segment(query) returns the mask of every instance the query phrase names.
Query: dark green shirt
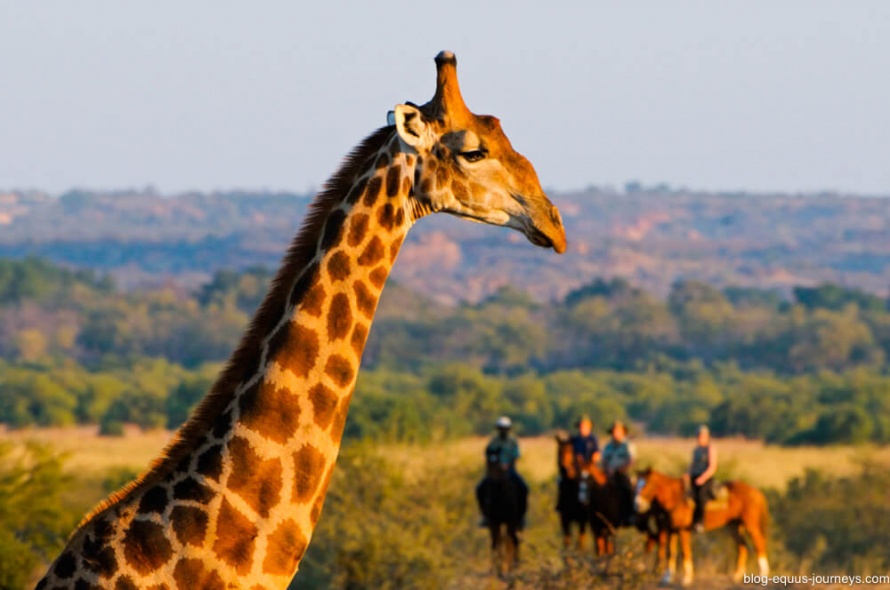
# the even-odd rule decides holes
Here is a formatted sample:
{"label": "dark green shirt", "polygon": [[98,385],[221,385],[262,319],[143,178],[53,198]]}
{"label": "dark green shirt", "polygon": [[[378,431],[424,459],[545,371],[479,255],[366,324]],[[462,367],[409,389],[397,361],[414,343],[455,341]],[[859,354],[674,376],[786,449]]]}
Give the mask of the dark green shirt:
{"label": "dark green shirt", "polygon": [[496,434],[489,442],[485,450],[486,460],[490,462],[496,462],[513,467],[520,454],[518,443],[516,439],[512,437],[502,438]]}

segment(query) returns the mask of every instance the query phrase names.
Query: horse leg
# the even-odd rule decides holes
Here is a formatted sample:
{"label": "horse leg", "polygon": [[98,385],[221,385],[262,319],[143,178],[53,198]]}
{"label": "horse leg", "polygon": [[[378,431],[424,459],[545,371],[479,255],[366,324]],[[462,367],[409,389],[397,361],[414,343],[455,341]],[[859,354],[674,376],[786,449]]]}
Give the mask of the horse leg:
{"label": "horse leg", "polygon": [[656,572],[660,571],[665,567],[668,556],[668,550],[669,534],[667,530],[661,530],[658,532],[657,543],[658,543],[655,567]]}
{"label": "horse leg", "polygon": [[757,557],[759,571],[760,575],[765,577],[769,575],[769,564],[767,556],[767,544],[765,532],[762,526],[763,519],[762,520],[759,514],[757,518],[744,518],[744,523],[748,533],[751,538]]}
{"label": "horse leg", "polygon": [[508,531],[511,542],[511,568],[517,568],[519,564],[519,557],[521,540],[516,527],[511,526]]}
{"label": "horse leg", "polygon": [[564,514],[560,513],[560,523],[563,536],[563,547],[564,551],[568,551],[571,544],[571,522]]}
{"label": "horse leg", "polygon": [[690,586],[693,582],[693,576],[692,537],[691,531],[687,529],[680,531],[680,538],[683,555],[683,564],[684,574],[681,582],[683,586]]}
{"label": "horse leg", "polygon": [[676,561],[678,556],[677,551],[677,544],[678,536],[676,532],[671,532],[668,537],[667,558],[667,568],[662,576],[661,583],[665,585],[672,583],[676,572]]}
{"label": "horse leg", "polygon": [[500,576],[501,574],[499,558],[499,547],[501,543],[500,534],[500,525],[491,522],[489,526],[491,538],[491,556],[492,572],[496,575]]}
{"label": "horse leg", "polygon": [[586,524],[582,519],[578,524],[578,529],[579,531],[577,541],[577,551],[579,552],[583,551],[586,543]]}
{"label": "horse leg", "polygon": [[595,533],[596,543],[596,555],[601,556],[605,555],[606,551],[606,543],[604,535],[600,533]]}
{"label": "horse leg", "polygon": [[736,527],[731,527],[731,532],[737,547],[737,561],[736,568],[733,574],[733,581],[737,583],[742,581],[746,566],[748,551],[744,535],[744,525],[739,525]]}

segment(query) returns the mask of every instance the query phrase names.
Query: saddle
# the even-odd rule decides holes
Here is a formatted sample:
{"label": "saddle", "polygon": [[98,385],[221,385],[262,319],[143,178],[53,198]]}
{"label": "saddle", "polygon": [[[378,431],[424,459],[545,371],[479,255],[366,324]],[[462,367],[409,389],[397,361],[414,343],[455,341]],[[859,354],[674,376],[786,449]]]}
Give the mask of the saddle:
{"label": "saddle", "polygon": [[[709,498],[705,505],[705,511],[712,510],[724,510],[728,508],[729,496],[729,490],[725,483],[714,479],[710,489]],[[694,508],[695,502],[691,483],[688,478],[683,478],[684,484],[684,490],[687,504],[690,508]]]}

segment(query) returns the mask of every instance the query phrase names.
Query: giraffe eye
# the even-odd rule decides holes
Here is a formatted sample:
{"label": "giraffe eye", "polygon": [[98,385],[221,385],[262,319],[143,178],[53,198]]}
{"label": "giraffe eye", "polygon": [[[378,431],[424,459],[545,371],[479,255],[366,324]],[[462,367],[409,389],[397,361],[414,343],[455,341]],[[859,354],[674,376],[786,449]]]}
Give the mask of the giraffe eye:
{"label": "giraffe eye", "polygon": [[469,162],[477,162],[485,158],[485,152],[482,150],[470,150],[472,151],[461,152],[460,156]]}

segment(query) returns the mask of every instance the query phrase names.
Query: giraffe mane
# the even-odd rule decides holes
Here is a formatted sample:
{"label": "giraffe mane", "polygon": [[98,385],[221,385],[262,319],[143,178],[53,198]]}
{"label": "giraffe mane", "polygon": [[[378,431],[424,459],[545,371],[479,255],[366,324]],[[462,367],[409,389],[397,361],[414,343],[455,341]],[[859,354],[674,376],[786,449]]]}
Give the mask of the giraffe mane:
{"label": "giraffe mane", "polygon": [[232,394],[239,385],[249,379],[259,368],[263,339],[267,334],[264,328],[276,323],[286,305],[290,289],[297,275],[316,254],[317,245],[329,213],[342,203],[356,180],[368,167],[368,160],[374,157],[395,131],[395,126],[385,126],[372,133],[347,155],[340,167],[325,184],[310,204],[299,231],[293,239],[273,280],[270,287],[242,339],[207,395],[205,395],[159,456],[144,473],[106,498],[83,518],[76,531],[100,514],[126,497],[154,484],[173,469],[187,456],[193,445],[199,441],[231,400]]}

